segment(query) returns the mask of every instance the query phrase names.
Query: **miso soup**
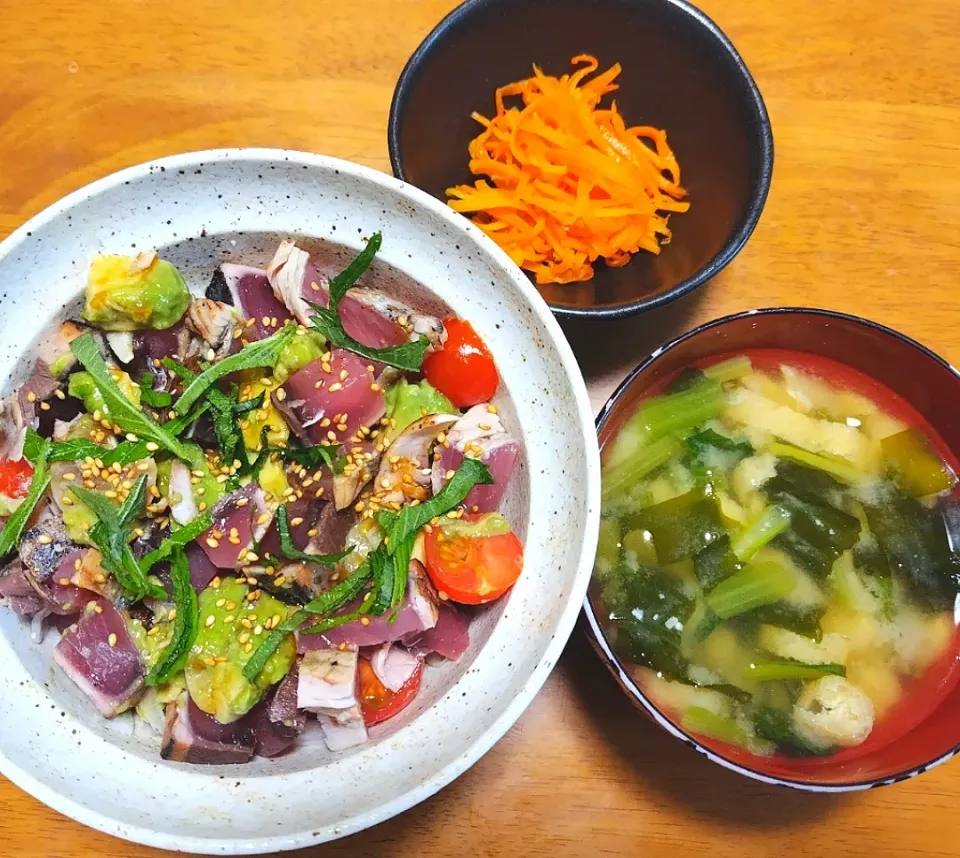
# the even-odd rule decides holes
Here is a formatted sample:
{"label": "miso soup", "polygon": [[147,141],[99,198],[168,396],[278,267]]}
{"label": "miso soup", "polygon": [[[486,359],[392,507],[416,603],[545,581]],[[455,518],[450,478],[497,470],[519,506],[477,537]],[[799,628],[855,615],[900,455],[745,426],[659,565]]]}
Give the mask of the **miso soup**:
{"label": "miso soup", "polygon": [[621,659],[654,703],[686,730],[760,754],[829,755],[890,734],[883,724],[900,718],[908,699],[913,724],[934,708],[953,682],[944,667],[955,649],[955,608],[960,590],[960,514],[951,457],[931,428],[896,395],[847,367],[794,352],[756,350],[680,372],[663,389],[646,397],[603,451],[603,515],[591,595],[606,632]]}

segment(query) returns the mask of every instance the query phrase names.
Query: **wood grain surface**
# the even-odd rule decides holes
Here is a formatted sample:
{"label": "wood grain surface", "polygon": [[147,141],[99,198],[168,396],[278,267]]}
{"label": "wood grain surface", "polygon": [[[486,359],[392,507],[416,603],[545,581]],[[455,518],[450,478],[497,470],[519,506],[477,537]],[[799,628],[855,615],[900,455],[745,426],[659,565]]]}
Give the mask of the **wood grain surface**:
{"label": "wood grain surface", "polygon": [[[776,134],[776,166],[770,198],[756,234],[733,264],[696,297],[629,322],[566,327],[599,407],[618,380],[656,345],[702,320],[750,307],[788,304],[818,306],[864,314],[918,338],[956,363],[960,359],[960,4],[956,0],[702,0],[701,5],[735,41],[764,93]],[[284,146],[331,154],[388,170],[385,129],[391,91],[405,60],[453,0],[81,0],[0,0],[0,238],[66,192],[124,166],[178,151],[225,146]],[[515,727],[478,765],[437,796],[402,817],[335,844],[298,853],[313,856],[695,856],[960,856],[954,813],[960,804],[960,763],[948,764],[900,786],[845,796],[815,796],[762,786],[715,767],[634,714],[578,631],[544,690]],[[0,856],[143,858],[164,853],[120,842],[72,823],[0,779]]]}

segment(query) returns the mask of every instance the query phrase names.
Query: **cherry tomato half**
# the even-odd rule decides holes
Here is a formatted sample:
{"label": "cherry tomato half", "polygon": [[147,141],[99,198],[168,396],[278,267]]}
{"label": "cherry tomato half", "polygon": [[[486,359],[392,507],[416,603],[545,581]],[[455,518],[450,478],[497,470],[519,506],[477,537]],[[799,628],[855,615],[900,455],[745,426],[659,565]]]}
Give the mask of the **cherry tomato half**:
{"label": "cherry tomato half", "polygon": [[458,318],[449,318],[444,321],[447,339],[441,350],[428,354],[423,363],[423,373],[429,382],[459,408],[466,408],[488,401],[495,393],[500,381],[493,358],[482,340],[476,333],[469,322]]}
{"label": "cherry tomato half", "polygon": [[369,727],[393,717],[406,707],[416,695],[420,686],[423,668],[422,661],[418,666],[408,681],[396,692],[389,690],[378,678],[367,658],[359,658],[358,663],[358,677],[360,704],[365,723]]}
{"label": "cherry tomato half", "polygon": [[[442,527],[434,527],[431,533],[426,535],[425,546],[427,571],[437,589],[454,601],[466,604],[482,604],[497,599],[517,581],[523,567],[523,545],[513,532],[484,536],[473,536],[445,533]],[[476,520],[483,516],[466,516],[466,520]]]}
{"label": "cherry tomato half", "polygon": [[16,461],[0,461],[0,495],[10,498],[24,498],[27,494],[34,470],[26,458]]}

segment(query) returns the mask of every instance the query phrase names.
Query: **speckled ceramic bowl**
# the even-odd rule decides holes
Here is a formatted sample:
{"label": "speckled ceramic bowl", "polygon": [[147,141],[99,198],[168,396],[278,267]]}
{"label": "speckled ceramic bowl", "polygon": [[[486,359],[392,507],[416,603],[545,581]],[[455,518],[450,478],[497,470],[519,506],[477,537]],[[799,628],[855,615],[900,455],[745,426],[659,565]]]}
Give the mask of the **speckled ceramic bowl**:
{"label": "speckled ceramic bowl", "polygon": [[13,612],[0,609],[0,772],[62,813],[111,834],[169,849],[216,854],[249,854],[296,848],[346,835],[403,811],[438,790],[474,763],[517,719],[547,677],[570,634],[585,595],[595,551],[599,512],[599,461],[590,405],[575,359],[547,307],[523,275],[489,239],[432,197],[389,176],[328,157],[276,150],[225,150],[187,154],[139,166],[91,184],[43,212],[0,244],[0,369],[8,387],[22,376],[27,355],[51,322],[75,310],[93,254],[155,248],[177,264],[194,287],[201,288],[222,260],[265,263],[281,237],[298,236],[318,253],[355,253],[363,237],[380,229],[385,241],[372,275],[374,282],[469,318],[497,358],[502,378],[499,402],[507,425],[524,443],[524,467],[512,482],[506,506],[526,545],[525,571],[511,594],[473,622],[471,648],[459,662],[426,671],[422,693],[406,713],[372,731],[369,745],[331,755],[317,736],[286,757],[230,767],[198,767],[161,761],[158,736],[126,716],[105,722],[53,665],[50,653],[56,634],[38,648]]}

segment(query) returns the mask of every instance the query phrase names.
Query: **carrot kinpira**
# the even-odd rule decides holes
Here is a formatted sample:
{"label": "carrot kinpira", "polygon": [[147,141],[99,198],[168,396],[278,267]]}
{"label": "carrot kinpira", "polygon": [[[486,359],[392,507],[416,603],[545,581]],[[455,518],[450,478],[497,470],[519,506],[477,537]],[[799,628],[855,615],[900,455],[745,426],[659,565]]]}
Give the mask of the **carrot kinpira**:
{"label": "carrot kinpira", "polygon": [[[468,215],[509,254],[516,264],[534,274],[539,284],[581,282],[593,277],[593,263],[602,258],[609,266],[622,266],[640,249],[655,253],[670,241],[669,214],[690,209],[680,182],[680,168],[663,131],[649,126],[628,127],[614,102],[607,108],[598,107],[603,96],[618,89],[619,63],[586,81],[599,67],[595,57],[580,54],[570,61],[581,68],[559,78],[546,75],[534,64],[534,76],[496,89],[496,114],[491,120],[477,113],[471,114],[485,129],[469,144],[470,171],[481,178],[472,185],[460,185],[446,190],[451,208]],[[523,106],[506,106],[505,99],[520,97]]]}

